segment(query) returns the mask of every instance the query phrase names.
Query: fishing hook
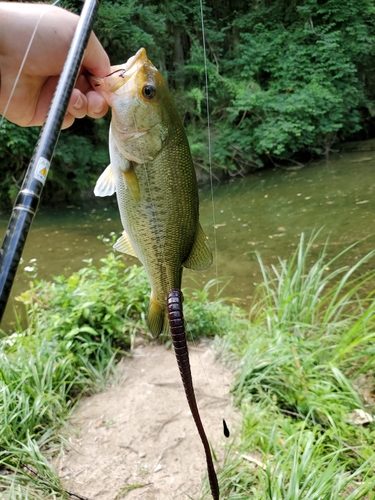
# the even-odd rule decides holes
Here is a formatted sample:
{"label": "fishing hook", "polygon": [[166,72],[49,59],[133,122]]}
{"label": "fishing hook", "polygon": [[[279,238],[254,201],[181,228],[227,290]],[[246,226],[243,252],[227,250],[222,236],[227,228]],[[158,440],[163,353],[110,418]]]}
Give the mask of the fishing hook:
{"label": "fishing hook", "polygon": [[106,76],[105,78],[111,76],[116,73],[119,72],[121,72],[119,76],[123,79],[126,72],[126,70],[122,68],[119,69],[118,69],[114,71],[107,75]]}
{"label": "fishing hook", "polygon": [[[125,69],[121,68],[112,72],[104,77],[102,78],[106,78],[111,76],[116,73],[120,72],[119,76],[120,78],[124,78],[126,71]],[[95,83],[94,85],[95,87],[99,87],[100,85],[100,83]]]}

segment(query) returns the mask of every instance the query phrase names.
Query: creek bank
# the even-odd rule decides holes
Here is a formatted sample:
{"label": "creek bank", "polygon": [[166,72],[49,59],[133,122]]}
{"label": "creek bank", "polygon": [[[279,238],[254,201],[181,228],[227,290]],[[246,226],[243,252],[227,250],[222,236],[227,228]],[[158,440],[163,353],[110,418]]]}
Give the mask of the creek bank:
{"label": "creek bank", "polygon": [[[108,500],[120,499],[126,496],[127,500],[154,500],[200,498],[203,478],[206,478],[206,466],[203,448],[186,401],[174,353],[159,344],[135,348],[132,359],[126,358],[120,362],[118,382],[106,391],[84,399],[79,405],[71,420],[73,429],[69,440],[71,448],[66,450],[55,465],[66,488],[89,499]],[[196,346],[189,346],[190,359],[196,396],[203,424],[218,461],[214,464],[217,470],[222,467],[227,444],[234,439],[238,418],[233,408],[230,390],[233,384],[233,374],[215,359],[212,348],[203,342]],[[231,433],[229,441],[223,436],[222,418],[227,420]]]}

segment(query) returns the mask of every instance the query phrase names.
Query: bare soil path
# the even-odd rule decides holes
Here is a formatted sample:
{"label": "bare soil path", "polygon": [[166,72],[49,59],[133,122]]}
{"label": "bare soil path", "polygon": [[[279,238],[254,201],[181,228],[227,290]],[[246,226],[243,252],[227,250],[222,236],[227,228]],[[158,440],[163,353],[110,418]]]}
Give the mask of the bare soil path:
{"label": "bare soil path", "polygon": [[[83,400],[77,409],[71,422],[75,431],[70,439],[72,448],[66,451],[56,465],[67,489],[93,500],[136,500],[179,500],[198,499],[202,493],[202,481],[206,476],[206,466],[203,448],[186,401],[173,351],[159,345],[135,348],[133,357],[124,359],[119,365],[120,379],[119,383],[105,391]],[[204,428],[218,458],[217,469],[222,466],[227,441],[223,434],[222,417],[226,418],[230,427],[235,416],[229,391],[232,383],[232,373],[214,358],[213,350],[206,343],[189,349],[195,390]],[[204,498],[211,499],[208,493]]]}

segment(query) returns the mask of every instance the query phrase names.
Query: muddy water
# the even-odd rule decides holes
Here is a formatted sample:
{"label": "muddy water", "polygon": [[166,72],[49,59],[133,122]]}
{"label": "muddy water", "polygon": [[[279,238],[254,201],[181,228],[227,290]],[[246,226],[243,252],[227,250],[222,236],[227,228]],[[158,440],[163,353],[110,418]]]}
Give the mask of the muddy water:
{"label": "muddy water", "polygon": [[[214,249],[215,263],[207,272],[185,272],[184,287],[202,286],[213,278],[220,278],[222,286],[227,285],[222,295],[237,297],[240,304],[247,307],[253,295],[255,284],[261,280],[255,253],[260,253],[265,263],[269,264],[290,256],[298,243],[302,231],[310,235],[312,231],[321,228],[313,252],[319,253],[329,236],[328,253],[333,256],[348,245],[361,239],[367,238],[346,255],[346,263],[353,263],[375,247],[375,152],[358,152],[333,155],[328,161],[320,161],[299,170],[288,171],[277,169],[257,173],[243,179],[237,179],[214,188],[214,210],[209,190],[201,190],[201,216],[202,224]],[[112,232],[121,233],[121,227],[115,200],[111,199],[98,200],[95,204],[82,204],[54,209],[41,209],[36,216],[23,253],[23,262],[19,269],[2,326],[8,332],[11,328],[13,309],[16,305],[15,296],[28,287],[29,278],[23,269],[36,265],[30,259],[36,259],[39,278],[49,278],[54,275],[67,275],[83,266],[83,259],[92,259],[96,264],[109,250],[97,236],[102,235],[107,236]],[[9,214],[3,212],[0,216],[0,238],[4,234]],[[124,255],[125,262],[132,264],[138,261]]]}

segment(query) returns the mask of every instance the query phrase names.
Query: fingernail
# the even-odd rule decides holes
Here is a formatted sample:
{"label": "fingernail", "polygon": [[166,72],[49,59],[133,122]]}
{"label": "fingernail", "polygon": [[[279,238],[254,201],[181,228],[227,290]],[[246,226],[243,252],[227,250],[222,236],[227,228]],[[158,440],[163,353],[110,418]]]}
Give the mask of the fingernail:
{"label": "fingernail", "polygon": [[94,111],[95,114],[99,114],[103,111],[104,105],[103,101],[101,104],[97,106],[97,107]]}
{"label": "fingernail", "polygon": [[79,95],[77,100],[75,104],[74,103],[73,108],[78,109],[80,109],[83,105],[83,100],[81,95]]}

